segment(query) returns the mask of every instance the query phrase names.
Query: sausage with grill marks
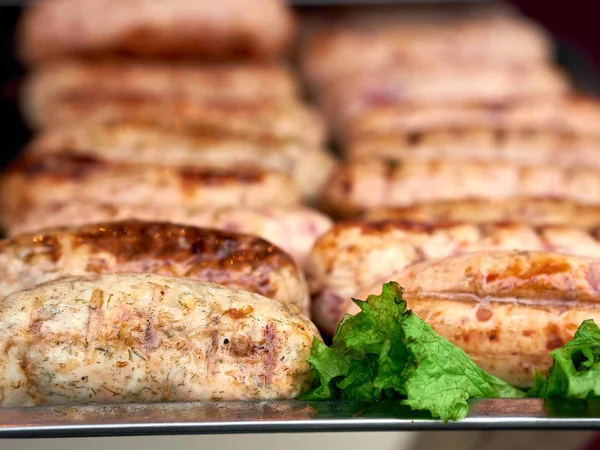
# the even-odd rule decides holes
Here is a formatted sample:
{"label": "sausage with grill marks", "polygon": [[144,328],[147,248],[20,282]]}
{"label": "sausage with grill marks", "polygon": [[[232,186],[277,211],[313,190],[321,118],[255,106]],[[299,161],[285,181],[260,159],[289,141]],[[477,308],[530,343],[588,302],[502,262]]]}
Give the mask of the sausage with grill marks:
{"label": "sausage with grill marks", "polygon": [[351,297],[361,290],[375,283],[383,283],[391,280],[393,273],[418,262],[444,258],[449,256],[482,251],[515,250],[545,251],[587,256],[600,257],[600,234],[597,229],[589,231],[567,226],[547,226],[535,227],[517,223],[473,224],[467,223],[419,224],[397,220],[389,220],[378,222],[348,222],[338,224],[315,242],[307,266],[307,276],[311,290],[315,295],[313,302],[313,318],[324,333],[333,334],[343,315],[352,304]]}
{"label": "sausage with grill marks", "polygon": [[360,217],[367,221],[381,221],[391,219],[404,220],[413,222],[434,224],[440,222],[461,222],[482,223],[510,221],[534,225],[565,225],[581,228],[592,228],[600,225],[600,205],[583,204],[567,200],[543,197],[533,198],[519,197],[510,199],[496,200],[472,198],[453,201],[443,201],[418,204],[406,207],[394,208],[380,208],[368,211]]}
{"label": "sausage with grill marks", "polygon": [[[199,168],[169,168],[164,166],[115,163],[86,156],[69,154],[55,154],[42,156],[26,155],[15,162],[4,175],[1,184],[1,197],[2,217],[17,216],[37,205],[45,205],[53,203],[75,202],[106,203],[130,206],[176,206],[190,208],[237,206],[291,206],[300,204],[301,196],[297,186],[287,174],[250,168],[242,170],[210,170]],[[3,223],[10,223],[10,219],[3,219]]]}
{"label": "sausage with grill marks", "polygon": [[117,272],[154,273],[185,277],[245,289],[277,300],[285,304],[295,304],[304,314],[308,314],[308,291],[303,274],[291,257],[270,242],[254,236],[215,230],[157,222],[130,221],[109,222],[77,227],[73,226],[42,230],[35,233],[21,234],[0,242],[0,298],[18,290],[27,289],[44,282],[71,275],[83,276]]}
{"label": "sausage with grill marks", "polygon": [[461,129],[435,130],[397,135],[373,136],[351,142],[346,148],[346,156],[350,159],[385,159],[391,161],[434,161],[438,160],[459,161],[507,162],[519,165],[551,165],[569,167],[582,167],[599,168],[600,138],[560,133],[552,130],[526,131],[488,128],[479,129]]}
{"label": "sausage with grill marks", "polygon": [[[410,266],[391,275],[389,279],[396,281],[405,288],[404,298],[411,310],[427,322],[441,335],[463,349],[483,369],[514,385],[526,388],[532,384],[535,370],[545,373],[552,363],[548,352],[562,346],[572,339],[576,330],[584,320],[591,319],[600,324],[600,266],[599,259],[546,252],[485,252],[451,257]],[[356,294],[358,299],[370,294],[381,292],[381,284],[376,284]],[[352,307],[348,312],[357,313],[356,308]]]}
{"label": "sausage with grill marks", "polygon": [[47,128],[86,123],[120,123],[137,122],[148,123],[171,129],[207,130],[235,136],[241,136],[255,139],[263,137],[272,137],[295,140],[310,146],[324,145],[326,133],[324,120],[316,110],[292,98],[275,102],[265,99],[250,100],[239,102],[233,99],[199,101],[191,101],[184,98],[172,98],[157,100],[150,97],[102,96],[88,96],[66,95],[41,104],[34,116],[26,117],[32,128]]}
{"label": "sausage with grill marks", "polygon": [[397,162],[381,160],[348,161],[337,166],[324,189],[322,198],[323,206],[332,213],[347,217],[382,207],[403,207],[421,203],[458,200],[468,198],[500,200],[523,197],[552,197],[587,204],[600,204],[600,170],[584,168],[563,168],[550,165],[520,166],[502,162],[437,161],[415,161]]}
{"label": "sausage with grill marks", "polygon": [[252,59],[272,59],[284,55],[291,43],[295,29],[294,20],[285,3],[280,0],[262,0],[258,8],[253,8],[244,0],[224,0],[217,4],[210,2],[190,2],[186,0],[173,0],[168,3],[152,0],[132,0],[116,3],[108,9],[104,0],[54,0],[31,5],[25,11],[19,27],[19,55],[24,62],[31,64],[58,59],[72,55],[95,56],[109,54],[131,55],[151,58],[170,57],[195,57],[205,59],[235,59],[241,57]]}
{"label": "sausage with grill marks", "polygon": [[124,123],[73,125],[53,128],[43,132],[29,145],[28,154],[38,157],[66,153],[79,154],[99,160],[120,163],[162,165],[167,167],[230,170],[238,168],[255,168],[278,171],[290,174],[306,197],[313,197],[323,184],[334,166],[334,160],[322,147],[305,145],[291,140],[268,137],[253,139],[224,135],[218,132],[162,128],[150,123],[129,122]]}
{"label": "sausage with grill marks", "polygon": [[235,207],[213,208],[187,208],[174,205],[168,206],[142,206],[136,205],[130,206],[107,204],[70,202],[39,205],[16,216],[7,217],[10,221],[6,226],[6,232],[11,236],[52,227],[87,225],[97,223],[128,220],[159,221],[202,227],[221,229],[231,232],[251,234],[259,236],[280,247],[292,256],[303,267],[316,239],[330,229],[333,224],[331,219],[318,211],[301,206],[281,207]]}
{"label": "sausage with grill marks", "polygon": [[162,275],[127,273],[65,278],[12,294],[0,303],[0,352],[0,406],[5,407],[99,403],[127,403],[293,399],[312,387],[312,374],[307,362],[312,342],[319,334],[313,324],[293,308],[251,292],[198,281]]}

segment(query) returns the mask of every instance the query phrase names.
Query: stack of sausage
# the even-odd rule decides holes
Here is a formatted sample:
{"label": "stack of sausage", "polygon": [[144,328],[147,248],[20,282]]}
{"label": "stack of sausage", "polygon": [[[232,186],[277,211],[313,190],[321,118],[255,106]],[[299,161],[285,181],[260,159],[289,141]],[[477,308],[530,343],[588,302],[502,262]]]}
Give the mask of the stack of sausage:
{"label": "stack of sausage", "polygon": [[33,5],[24,14],[20,38],[22,59],[32,68],[22,96],[25,115],[36,132],[34,139],[2,177],[0,200],[2,226],[10,237],[0,243],[0,353],[0,407],[71,403],[292,399],[311,386],[311,373],[306,360],[318,331],[306,317],[309,311],[308,287],[300,267],[316,237],[331,226],[329,217],[306,207],[335,164],[324,148],[325,128],[317,113],[303,103],[297,81],[284,59],[294,32],[293,19],[281,0],[261,0],[259,8],[245,0],[203,1],[162,1],[51,0]]}
{"label": "stack of sausage", "polygon": [[336,135],[344,162],[338,165],[323,192],[324,205],[336,216],[352,220],[341,222],[317,241],[308,263],[308,277],[314,297],[313,318],[323,332],[332,334],[344,313],[358,311],[351,298],[380,292],[381,283],[396,279],[405,288],[408,305],[444,336],[467,351],[482,367],[517,385],[529,385],[535,369],[543,371],[551,364],[546,353],[569,340],[583,318],[600,319],[599,265],[591,258],[600,258],[600,235],[593,228],[600,224],[600,103],[573,91],[562,73],[551,62],[551,44],[543,29],[508,9],[454,5],[451,10],[376,8],[353,10],[324,19],[309,18],[302,53],[303,70]]}
{"label": "stack of sausage", "polygon": [[160,220],[259,234],[282,246],[301,262],[316,236],[330,226],[328,217],[300,205],[310,203],[335,163],[324,147],[325,125],[316,111],[303,102],[300,86],[286,60],[297,27],[290,11],[281,0],[264,0],[256,10],[239,0],[216,3],[180,0],[168,3],[145,0],[126,2],[54,0],[31,7],[24,15],[20,32],[20,55],[32,69],[23,89],[22,105],[29,123],[38,132],[24,153],[3,179],[2,222],[9,234],[60,225],[127,219]]}

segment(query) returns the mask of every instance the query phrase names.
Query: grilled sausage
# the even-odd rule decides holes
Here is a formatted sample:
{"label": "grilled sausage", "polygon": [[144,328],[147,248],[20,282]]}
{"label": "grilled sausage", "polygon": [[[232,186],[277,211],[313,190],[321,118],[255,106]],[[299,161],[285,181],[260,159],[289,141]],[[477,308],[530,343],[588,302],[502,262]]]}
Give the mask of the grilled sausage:
{"label": "grilled sausage", "polygon": [[462,129],[473,127],[526,131],[537,130],[551,130],[555,132],[594,136],[600,136],[600,131],[596,124],[600,121],[600,104],[597,100],[581,96],[570,95],[565,97],[530,99],[502,104],[454,104],[438,105],[395,105],[374,107],[358,115],[339,118],[338,133],[343,140],[347,142],[379,135],[389,135],[420,132],[439,129]]}
{"label": "grilled sausage", "polygon": [[306,361],[313,339],[319,336],[314,324],[294,310],[257,294],[208,283],[174,277],[148,274],[106,274],[98,276],[65,278],[16,293],[4,299],[0,307],[0,346],[3,356],[0,366],[0,406],[6,407],[62,404],[190,401],[292,399],[311,387],[311,372]]}
{"label": "grilled sausage", "polygon": [[332,334],[351,301],[351,296],[377,282],[382,283],[390,280],[393,273],[405,267],[419,262],[479,251],[518,250],[545,251],[588,256],[600,258],[600,234],[597,230],[589,231],[563,226],[532,227],[524,224],[505,223],[477,225],[467,223],[428,225],[392,220],[380,222],[354,222],[340,223],[316,241],[307,264],[307,274],[311,289],[316,296],[313,305],[314,320],[324,332]]}
{"label": "grilled sausage", "polygon": [[285,102],[298,98],[299,87],[291,71],[285,65],[271,64],[227,64],[205,65],[200,64],[127,60],[123,59],[103,59],[94,61],[72,60],[51,62],[34,69],[26,79],[23,87],[22,108],[30,121],[37,122],[64,99],[84,102],[108,98],[142,99],[153,102],[183,99],[200,104],[205,102],[254,103],[258,101]]}
{"label": "grilled sausage", "polygon": [[116,3],[107,9],[105,0],[54,0],[33,5],[26,10],[19,31],[20,42],[19,52],[22,60],[28,63],[35,63],[71,55],[98,55],[114,53],[150,57],[192,56],[213,59],[232,59],[238,56],[264,59],[278,57],[286,52],[294,33],[294,20],[282,0],[262,0],[254,8],[244,0],[224,0],[217,4],[213,2],[190,2],[186,0],[171,0],[168,4],[151,0],[136,0]]}
{"label": "grilled sausage", "polygon": [[35,233],[18,235],[0,242],[0,299],[17,290],[27,289],[44,282],[71,275],[88,275],[119,272],[156,273],[184,277],[241,288],[275,299],[285,304],[294,304],[305,314],[308,309],[308,292],[302,273],[291,258],[279,248],[261,238],[236,233],[156,222],[129,221],[109,222],[77,227],[63,227],[39,231]]}
{"label": "grilled sausage", "polygon": [[468,8],[437,9],[380,7],[367,11],[363,9],[347,10],[337,14],[334,20],[320,13],[318,18],[309,18],[309,29],[301,50],[301,62],[308,80],[314,85],[323,85],[333,78],[350,75],[366,68],[373,71],[382,71],[393,62],[400,61],[406,66],[428,64],[482,65],[497,64],[507,65],[539,63],[551,59],[551,47],[547,33],[534,23],[507,11],[501,11],[497,8],[474,8],[470,4]]}
{"label": "grilled sausage", "polygon": [[519,197],[505,200],[471,199],[425,203],[402,208],[381,208],[369,211],[362,215],[361,219],[369,221],[379,221],[391,219],[402,220],[422,223],[455,222],[487,223],[492,222],[512,221],[534,225],[565,225],[581,228],[592,228],[600,225],[600,205],[580,204],[572,201],[549,198],[529,198]]}
{"label": "grilled sausage", "polygon": [[491,67],[487,66],[417,67],[393,66],[381,72],[373,72],[367,71],[332,81],[322,93],[320,100],[327,114],[333,117],[358,114],[374,106],[417,103],[433,105],[459,103],[504,103],[532,97],[552,97],[564,95],[568,89],[568,83],[563,73],[555,67],[540,64],[533,66],[518,68],[507,66]]}
{"label": "grilled sausage", "polygon": [[[167,206],[171,205],[190,208],[233,206],[287,206],[299,204],[301,197],[295,184],[286,174],[249,169],[232,171],[228,170],[219,171],[200,169],[167,168],[160,166],[111,163],[84,156],[63,154],[51,155],[41,158],[22,158],[6,172],[1,183],[0,196],[3,217],[20,214],[30,208],[40,204],[71,202],[111,203],[121,205],[155,206]],[[3,223],[9,223],[10,219],[3,219]]]}
{"label": "grilled sausage", "polygon": [[[526,387],[532,383],[535,370],[545,373],[552,363],[548,352],[563,345],[573,338],[574,333],[584,320],[593,319],[600,324],[600,293],[598,283],[600,276],[600,266],[597,259],[542,252],[500,252],[469,254],[412,266],[395,274],[391,277],[406,289],[404,296],[410,309],[430,324],[439,334],[465,350],[480,367],[514,385]],[[382,292],[380,285],[372,287],[357,295],[363,299],[365,294]]]}
{"label": "grilled sausage", "polygon": [[289,101],[273,102],[266,100],[248,101],[239,103],[233,100],[197,102],[180,99],[164,99],[157,101],[150,98],[129,98],[108,96],[103,98],[70,97],[54,98],[40,105],[40,110],[30,112],[37,115],[27,118],[31,128],[44,128],[87,123],[139,122],[153,124],[163,127],[213,131],[225,134],[253,138],[271,137],[296,140],[310,146],[318,146],[324,144],[326,135],[324,120],[317,111],[293,99]]}
{"label": "grilled sausage", "polygon": [[567,167],[600,167],[600,138],[558,133],[551,130],[529,131],[513,131],[502,129],[483,128],[466,130],[434,130],[421,133],[417,132],[400,135],[374,136],[354,141],[347,146],[346,153],[349,159],[381,158],[393,161],[433,161],[441,159],[463,161],[503,161],[521,165],[541,165],[548,164]]}
{"label": "grilled sausage", "polygon": [[315,210],[299,206],[285,207],[264,207],[260,208],[240,207],[190,209],[176,206],[128,206],[104,204],[69,202],[69,203],[41,205],[26,211],[21,215],[9,217],[6,231],[12,236],[20,233],[37,231],[46,228],[70,225],[74,226],[105,222],[112,222],[133,219],[148,221],[163,221],[194,226],[221,229],[232,232],[252,234],[264,238],[283,249],[295,259],[302,267],[316,239],[330,229],[332,222],[327,216]]}
{"label": "grilled sausage", "polygon": [[507,199],[519,197],[552,197],[590,204],[600,204],[600,171],[584,168],[562,168],[551,166],[518,166],[501,162],[440,161],[416,162],[409,161],[400,163],[381,160],[360,160],[340,164],[334,171],[324,189],[322,201],[325,207],[334,214],[348,217],[367,210],[382,207],[402,207],[424,202],[458,200],[468,198],[491,199]]}
{"label": "grilled sausage", "polygon": [[79,154],[99,160],[121,163],[131,163],[152,164],[184,168],[218,169],[253,168],[286,172],[292,176],[305,196],[311,198],[319,191],[334,166],[334,159],[322,148],[304,146],[292,141],[265,137],[253,141],[242,137],[232,137],[215,132],[160,128],[152,124],[126,122],[114,124],[88,124],[84,126],[77,124],[48,130],[32,143],[28,152],[39,156],[64,153]]}

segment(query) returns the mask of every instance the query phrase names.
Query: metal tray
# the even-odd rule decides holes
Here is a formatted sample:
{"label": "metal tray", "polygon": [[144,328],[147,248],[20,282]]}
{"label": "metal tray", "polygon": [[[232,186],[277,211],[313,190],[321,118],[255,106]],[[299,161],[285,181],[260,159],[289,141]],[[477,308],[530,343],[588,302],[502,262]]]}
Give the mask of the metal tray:
{"label": "metal tray", "polygon": [[57,407],[0,409],[0,438],[36,438],[203,434],[360,431],[390,431],[504,429],[523,429],[600,430],[600,400],[577,401],[526,399],[488,399],[470,401],[471,408],[468,417],[461,421],[445,423],[433,419],[425,413],[415,412],[395,401],[386,401],[375,403],[334,401],[328,402],[301,402],[297,401],[181,403],[125,405],[91,405],[76,407]]}

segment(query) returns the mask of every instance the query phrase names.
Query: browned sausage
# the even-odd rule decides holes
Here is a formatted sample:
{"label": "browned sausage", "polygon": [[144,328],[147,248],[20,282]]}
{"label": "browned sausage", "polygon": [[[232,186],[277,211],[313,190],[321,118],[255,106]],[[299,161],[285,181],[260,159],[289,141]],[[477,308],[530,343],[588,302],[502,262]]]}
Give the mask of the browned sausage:
{"label": "browned sausage", "polygon": [[20,28],[20,55],[25,62],[32,63],[73,55],[123,54],[150,57],[192,56],[215,59],[233,59],[239,56],[258,58],[271,58],[283,55],[290,43],[295,28],[292,16],[282,0],[261,0],[259,5],[252,5],[243,0],[223,0],[217,4],[213,2],[191,2],[187,0],[172,0],[168,3],[152,0],[137,0],[113,3],[108,9],[105,0],[54,0],[35,4],[26,9]]}
{"label": "browned sausage", "polygon": [[330,218],[316,210],[300,206],[280,207],[275,206],[255,207],[189,208],[173,205],[128,205],[85,203],[71,201],[67,203],[58,203],[38,205],[18,215],[7,217],[10,222],[6,223],[6,232],[12,236],[25,232],[34,232],[45,228],[72,225],[83,225],[104,222],[110,222],[134,219],[148,221],[162,221],[193,226],[221,229],[228,231],[257,235],[275,244],[290,254],[303,267],[316,239],[330,229],[332,222]]}
{"label": "browned sausage", "polygon": [[569,254],[591,256],[600,258],[600,235],[597,229],[591,231],[565,226],[553,226],[533,227],[525,224],[503,223],[478,225],[465,223],[426,225],[394,220],[378,222],[352,222],[340,223],[318,239],[311,253],[307,266],[307,274],[311,288],[315,296],[313,307],[314,320],[324,332],[332,334],[344,313],[351,303],[351,297],[361,290],[373,284],[386,282],[393,273],[407,266],[423,261],[444,258],[448,256],[480,251],[516,250],[548,251]]}
{"label": "browned sausage", "polygon": [[373,107],[361,114],[339,118],[338,133],[343,140],[347,142],[378,135],[397,135],[434,130],[464,129],[469,127],[527,131],[538,130],[548,130],[556,132],[595,136],[600,136],[600,129],[596,126],[600,119],[600,104],[597,100],[579,95],[571,95],[562,97],[547,97],[513,101],[503,104],[468,103],[424,105],[396,105]]}
{"label": "browned sausage", "polygon": [[440,222],[457,222],[485,223],[503,221],[509,221],[520,222],[532,225],[565,225],[582,228],[591,228],[600,225],[600,205],[583,204],[567,200],[552,198],[532,198],[520,197],[500,200],[482,199],[476,198],[452,201],[443,201],[419,204],[407,207],[395,208],[380,208],[366,212],[361,218],[368,221],[378,221],[390,219],[406,220],[414,222],[434,224]]}
{"label": "browned sausage", "polygon": [[274,245],[260,238],[248,235],[156,222],[122,221],[75,227],[64,227],[19,235],[0,242],[0,297],[51,280],[72,275],[85,275],[118,272],[156,273],[197,279],[245,289],[277,300],[285,304],[294,304],[306,315],[308,307],[308,292],[303,275],[290,256]]}
{"label": "browned sausage", "polygon": [[348,144],[345,150],[348,159],[381,158],[392,161],[434,161],[439,160],[507,162],[519,165],[551,165],[569,167],[587,167],[596,168],[600,167],[600,137],[595,137],[558,133],[552,130],[526,131],[486,128],[464,129],[434,130],[396,135],[372,136],[356,140]]}
{"label": "browned sausage", "polygon": [[258,139],[265,137],[296,140],[310,146],[318,146],[324,143],[326,134],[324,121],[320,114],[314,109],[293,98],[276,102],[265,99],[238,101],[231,99],[222,100],[192,101],[182,98],[173,98],[157,100],[150,97],[100,96],[75,96],[54,97],[40,104],[38,109],[26,111],[35,115],[26,117],[32,128],[43,128],[88,123],[138,122],[153,124],[169,129],[186,129],[210,131],[236,136]]}
{"label": "browned sausage", "polygon": [[[492,252],[457,256],[411,266],[390,276],[406,289],[404,296],[409,308],[426,321],[442,336],[464,349],[482,368],[512,384],[525,387],[531,385],[535,369],[543,373],[552,365],[548,352],[561,346],[573,338],[574,333],[584,320],[593,319],[600,324],[600,265],[598,259],[543,252]],[[377,284],[358,294],[358,299],[369,293],[381,293],[381,285]]]}
{"label": "browned sausage", "polygon": [[[1,184],[0,197],[3,216],[20,215],[26,210],[39,204],[74,202],[109,203],[121,205],[155,205],[164,206],[175,205],[188,208],[235,206],[289,206],[299,204],[301,198],[297,186],[288,175],[278,172],[268,172],[256,169],[218,171],[194,168],[171,168],[153,165],[119,164],[78,155],[51,155],[41,158],[36,157],[22,158],[5,173]],[[10,223],[10,219],[5,219],[2,223]]]}
{"label": "browned sausage", "polygon": [[552,197],[571,200],[588,204],[600,204],[600,171],[585,168],[567,169],[549,165],[527,167],[498,162],[439,161],[417,162],[408,161],[400,163],[381,160],[351,161],[337,167],[324,190],[323,203],[330,211],[339,215],[349,216],[379,207],[402,207],[425,202],[458,200],[468,198],[491,199],[505,199],[521,197]]}
{"label": "browned sausage", "polygon": [[308,146],[289,139],[281,139],[265,136],[258,139],[251,139],[207,131],[162,128],[153,124],[128,121],[114,124],[76,124],[48,129],[30,144],[27,154],[39,156],[68,153],[78,154],[104,161],[119,163],[159,165],[167,167],[230,170],[249,168],[279,171],[290,174],[306,198],[312,198],[320,189],[334,166],[334,159],[320,146]]}

